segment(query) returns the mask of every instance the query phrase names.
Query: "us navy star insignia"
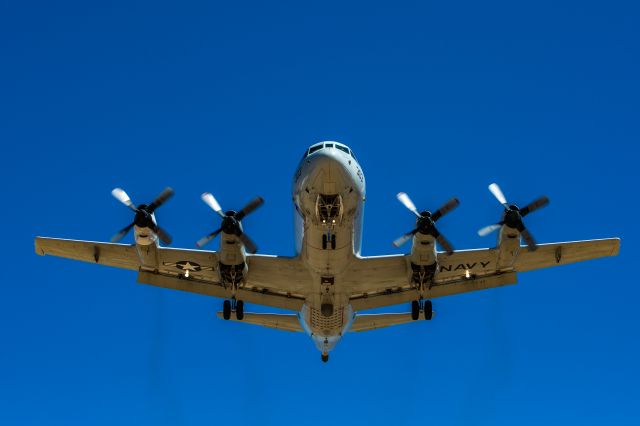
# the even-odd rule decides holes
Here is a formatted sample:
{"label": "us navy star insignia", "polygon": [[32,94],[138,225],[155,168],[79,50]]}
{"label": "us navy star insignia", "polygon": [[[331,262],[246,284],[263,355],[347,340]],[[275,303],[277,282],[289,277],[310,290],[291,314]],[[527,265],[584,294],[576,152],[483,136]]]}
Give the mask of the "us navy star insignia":
{"label": "us navy star insignia", "polygon": [[197,263],[188,261],[181,261],[176,263],[176,268],[187,271],[191,271],[193,272],[201,270],[201,266]]}

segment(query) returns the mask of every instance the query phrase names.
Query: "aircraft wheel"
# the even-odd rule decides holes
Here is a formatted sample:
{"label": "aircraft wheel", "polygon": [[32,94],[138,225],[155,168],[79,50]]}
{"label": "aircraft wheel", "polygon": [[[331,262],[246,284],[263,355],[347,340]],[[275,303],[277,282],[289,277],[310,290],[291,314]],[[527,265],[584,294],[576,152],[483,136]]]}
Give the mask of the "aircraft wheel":
{"label": "aircraft wheel", "polygon": [[243,320],[244,316],[244,303],[242,300],[238,300],[236,303],[236,318],[239,320]]}
{"label": "aircraft wheel", "polygon": [[324,363],[328,362],[329,358],[329,354],[324,354],[324,353],[321,355],[321,359],[323,363]]}
{"label": "aircraft wheel", "polygon": [[333,235],[331,235],[331,249],[334,250],[336,249],[336,238],[335,234]]}
{"label": "aircraft wheel", "polygon": [[324,234],[322,236],[322,249],[325,250],[327,249],[327,236],[328,235]]}
{"label": "aircraft wheel", "polygon": [[429,300],[428,300],[424,302],[424,314],[425,320],[431,320],[433,315],[432,306],[432,302]]}
{"label": "aircraft wheel", "polygon": [[415,300],[411,302],[411,317],[414,321],[419,319],[420,310],[419,303],[419,302]]}
{"label": "aircraft wheel", "polygon": [[223,317],[225,320],[229,320],[231,316],[231,302],[228,300],[224,300],[223,305]]}

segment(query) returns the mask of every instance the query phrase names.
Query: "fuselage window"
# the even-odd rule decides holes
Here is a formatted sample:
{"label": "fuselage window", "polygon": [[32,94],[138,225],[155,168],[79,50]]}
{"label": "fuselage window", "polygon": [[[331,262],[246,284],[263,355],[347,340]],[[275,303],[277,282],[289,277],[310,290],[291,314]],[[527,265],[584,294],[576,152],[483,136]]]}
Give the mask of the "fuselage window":
{"label": "fuselage window", "polygon": [[308,155],[309,153],[309,155],[323,148],[323,145],[321,144],[313,146],[309,149]]}
{"label": "fuselage window", "polygon": [[337,145],[336,143],[336,148],[348,154],[350,153],[349,149],[346,147],[341,145]]}

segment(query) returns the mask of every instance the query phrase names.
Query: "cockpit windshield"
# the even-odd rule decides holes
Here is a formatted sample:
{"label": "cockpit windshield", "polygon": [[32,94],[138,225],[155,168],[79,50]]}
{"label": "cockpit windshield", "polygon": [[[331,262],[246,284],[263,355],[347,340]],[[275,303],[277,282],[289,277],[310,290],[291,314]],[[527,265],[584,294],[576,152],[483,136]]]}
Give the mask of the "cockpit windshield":
{"label": "cockpit windshield", "polygon": [[332,142],[326,143],[320,143],[312,146],[303,154],[303,159],[312,154],[324,148],[335,148],[347,154],[347,155],[351,155],[355,160],[356,158],[352,151],[347,147],[338,143]]}
{"label": "cockpit windshield", "polygon": [[342,145],[336,144],[336,148],[348,154],[350,154],[350,149]]}

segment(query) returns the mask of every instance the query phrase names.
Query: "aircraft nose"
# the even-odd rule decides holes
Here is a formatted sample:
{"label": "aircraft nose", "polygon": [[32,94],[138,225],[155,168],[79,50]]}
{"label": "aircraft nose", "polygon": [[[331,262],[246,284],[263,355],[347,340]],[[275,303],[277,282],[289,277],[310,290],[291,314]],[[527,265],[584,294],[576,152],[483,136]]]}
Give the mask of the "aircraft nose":
{"label": "aircraft nose", "polygon": [[327,194],[333,194],[338,192],[343,187],[352,185],[351,173],[349,167],[344,158],[338,153],[331,149],[325,149],[308,157],[311,180],[316,188],[321,188],[320,192]]}
{"label": "aircraft nose", "polygon": [[325,178],[344,178],[347,173],[348,175],[348,170],[342,158],[332,150],[324,150],[321,152],[315,153],[310,159],[311,172],[314,174],[323,174]]}

